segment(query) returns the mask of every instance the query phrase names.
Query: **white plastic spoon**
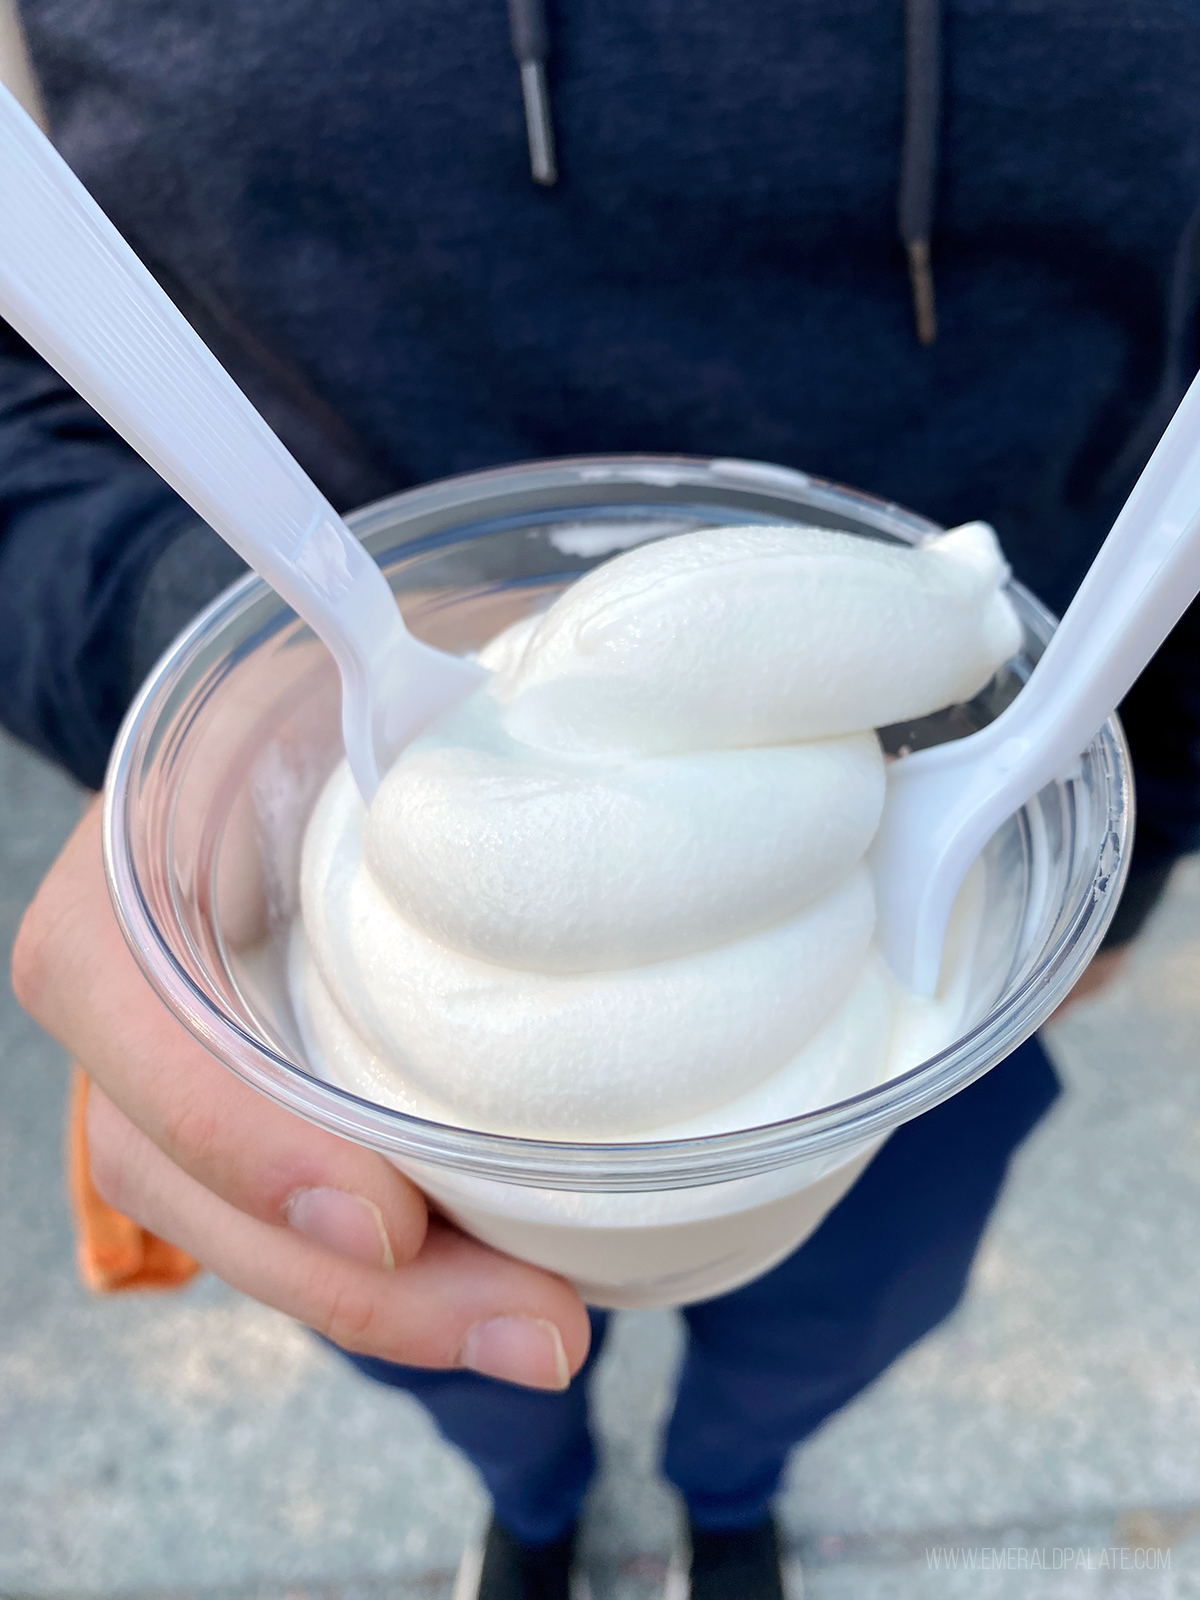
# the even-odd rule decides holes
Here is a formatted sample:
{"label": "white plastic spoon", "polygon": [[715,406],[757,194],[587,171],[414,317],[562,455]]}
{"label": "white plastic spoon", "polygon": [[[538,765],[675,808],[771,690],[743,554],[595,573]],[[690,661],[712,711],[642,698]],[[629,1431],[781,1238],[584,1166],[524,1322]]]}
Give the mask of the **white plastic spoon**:
{"label": "white plastic spoon", "polygon": [[871,853],[878,903],[877,941],[897,977],[921,996],[935,993],[948,918],[956,895],[972,862],[1003,822],[1050,781],[1067,771],[1112,713],[1200,589],[1200,377],[1190,387],[1038,664],[1013,703],[989,726],[966,738],[923,750],[890,765],[884,816]]}
{"label": "white plastic spoon", "polygon": [[482,668],[414,640],[405,627],[387,581],[347,526],[213,356],[33,121],[6,90],[0,87],[0,313],[284,599],[329,647],[341,672],[343,737],[351,771],[368,802],[396,751],[437,714],[468,695],[487,676]]}

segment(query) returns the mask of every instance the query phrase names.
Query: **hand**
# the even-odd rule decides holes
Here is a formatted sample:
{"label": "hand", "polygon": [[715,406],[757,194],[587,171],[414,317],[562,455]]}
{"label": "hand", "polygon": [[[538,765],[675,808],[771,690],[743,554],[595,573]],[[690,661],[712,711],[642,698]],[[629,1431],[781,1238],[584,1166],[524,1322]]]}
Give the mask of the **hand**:
{"label": "hand", "polygon": [[88,1135],[94,1183],[107,1203],[190,1254],[233,1287],[315,1328],[346,1349],[405,1364],[437,1368],[466,1367],[529,1386],[560,1390],[583,1361],[590,1337],[586,1311],[565,1281],[485,1247],[429,1214],[420,1191],[381,1156],[311,1126],[264,1098],[219,1064],[175,1021],[142,977],[120,933],[103,874],[98,800],[72,835],[25,916],[14,951],[13,986],[22,1005],[89,1073]]}
{"label": "hand", "polygon": [[1079,1002],[1097,996],[1113,982],[1126,967],[1130,954],[1130,946],[1122,945],[1111,949],[1098,951],[1067,996],[1054,1011],[1048,1021],[1053,1022],[1060,1020],[1069,1009]]}

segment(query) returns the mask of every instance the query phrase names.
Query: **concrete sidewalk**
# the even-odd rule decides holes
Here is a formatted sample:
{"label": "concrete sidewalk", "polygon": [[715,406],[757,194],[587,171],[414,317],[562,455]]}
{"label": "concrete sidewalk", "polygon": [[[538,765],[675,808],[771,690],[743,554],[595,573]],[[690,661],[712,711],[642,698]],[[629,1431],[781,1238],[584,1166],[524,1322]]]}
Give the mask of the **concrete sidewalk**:
{"label": "concrete sidewalk", "polygon": [[[1022,1152],[963,1309],[797,1456],[781,1506],[794,1590],[816,1600],[951,1600],[1200,1597],[1200,866],[1187,865],[1142,946],[1134,971],[1106,1000],[1084,1007],[1054,1034],[1053,1047],[1070,1092]],[[230,1600],[441,1600],[465,1538],[482,1524],[486,1505],[470,1470],[438,1442],[415,1403],[365,1384],[295,1325],[208,1280],[179,1296],[94,1300],[75,1284],[58,1157],[66,1063],[17,1009],[5,986],[0,1006],[0,1596],[228,1596]],[[676,1535],[676,1510],[652,1463],[678,1349],[677,1323],[665,1313],[621,1316],[594,1389],[605,1460],[587,1518],[599,1600],[638,1600],[656,1594]],[[63,779],[9,743],[0,743],[0,891],[5,951],[23,907],[79,808]]]}

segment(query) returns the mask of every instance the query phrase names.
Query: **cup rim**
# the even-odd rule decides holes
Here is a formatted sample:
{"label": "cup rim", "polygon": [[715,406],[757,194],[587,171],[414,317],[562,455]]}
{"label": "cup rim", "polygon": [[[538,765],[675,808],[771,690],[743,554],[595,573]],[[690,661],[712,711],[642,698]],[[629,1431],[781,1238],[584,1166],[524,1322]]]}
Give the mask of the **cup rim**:
{"label": "cup rim", "polygon": [[[575,1142],[486,1132],[414,1116],[321,1080],[271,1046],[202,992],[152,915],[136,867],[130,832],[137,774],[150,751],[158,718],[183,670],[228,624],[272,593],[263,579],[250,572],[205,608],[168,648],[138,692],[121,725],[111,756],[104,790],[102,836],[106,877],[117,920],[140,970],[171,1012],[208,1051],[253,1087],[317,1126],[395,1158],[525,1187],[615,1192],[633,1192],[706,1186],[861,1147],[965,1088],[1032,1035],[1064,997],[1104,937],[1128,870],[1133,798],[1129,751],[1117,716],[1110,717],[1087,750],[1105,781],[1109,851],[1097,860],[1090,885],[1039,966],[958,1039],[902,1074],[829,1106],[756,1127],[679,1139]],[[347,523],[362,538],[404,516],[468,509],[506,487],[641,483],[665,488],[750,487],[789,497],[797,507],[819,505],[909,542],[939,530],[937,524],[877,497],[772,464],[670,455],[615,455],[556,458],[462,474],[383,498],[346,515]],[[1056,619],[1027,589],[1013,584],[1051,631]],[[394,543],[394,551],[422,545],[421,535]]]}

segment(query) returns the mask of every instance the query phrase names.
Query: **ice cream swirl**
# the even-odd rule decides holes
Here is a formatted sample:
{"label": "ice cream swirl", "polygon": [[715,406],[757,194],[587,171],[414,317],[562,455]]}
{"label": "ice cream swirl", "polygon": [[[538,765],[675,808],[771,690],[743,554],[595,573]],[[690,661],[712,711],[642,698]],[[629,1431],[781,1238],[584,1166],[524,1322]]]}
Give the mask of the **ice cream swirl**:
{"label": "ice cream swirl", "polygon": [[864,858],[882,811],[886,772],[874,727],[919,716],[976,693],[1019,644],[1019,624],[1002,588],[1007,572],[990,529],[974,523],[912,549],[814,528],[759,526],[694,532],[635,549],[588,573],[543,613],[511,628],[484,651],[490,683],[406,748],[365,812],[344,765],[332,776],[308,826],[302,873],[303,929],[295,962],[309,1026],[330,1075],[370,1097],[478,1128],[551,1137],[608,1138],[687,1130],[778,1073],[787,1073],[810,1108],[869,1086],[886,1074],[894,992],[871,946],[875,906]]}

